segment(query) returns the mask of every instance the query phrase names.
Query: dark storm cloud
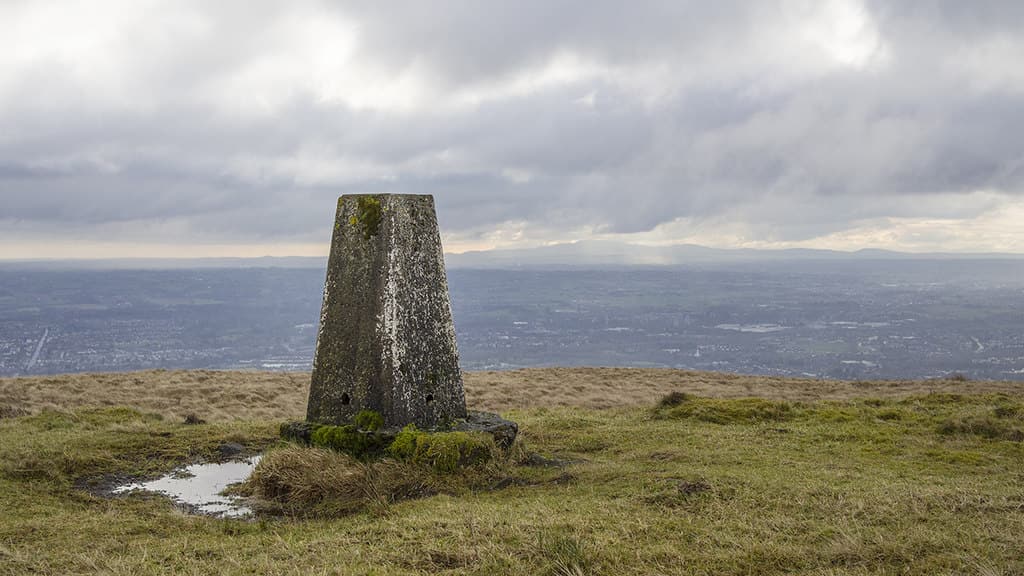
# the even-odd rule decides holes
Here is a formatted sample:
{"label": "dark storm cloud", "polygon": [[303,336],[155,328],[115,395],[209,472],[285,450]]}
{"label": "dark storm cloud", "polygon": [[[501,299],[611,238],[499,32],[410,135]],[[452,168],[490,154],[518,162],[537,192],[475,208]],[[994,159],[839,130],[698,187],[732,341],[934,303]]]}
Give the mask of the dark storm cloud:
{"label": "dark storm cloud", "polygon": [[[590,2],[481,2],[265,3],[172,3],[157,6],[133,20],[118,13],[93,15],[96,21],[39,23],[28,2],[4,8],[8,26],[24,26],[26,56],[0,56],[0,221],[14,223],[0,240],[13,243],[21,233],[41,237],[114,235],[113,240],[256,242],[323,240],[335,195],[353,192],[434,193],[446,231],[474,236],[511,222],[524,222],[540,234],[575,229],[614,233],[644,232],[679,218],[695,222],[727,217],[747,226],[752,239],[799,240],[843,230],[860,220],[882,217],[966,217],[999,205],[971,203],[979,189],[1009,200],[1024,193],[1024,75],[1017,71],[1024,11],[1019,2],[782,2]],[[79,43],[72,31],[99,40]]]}

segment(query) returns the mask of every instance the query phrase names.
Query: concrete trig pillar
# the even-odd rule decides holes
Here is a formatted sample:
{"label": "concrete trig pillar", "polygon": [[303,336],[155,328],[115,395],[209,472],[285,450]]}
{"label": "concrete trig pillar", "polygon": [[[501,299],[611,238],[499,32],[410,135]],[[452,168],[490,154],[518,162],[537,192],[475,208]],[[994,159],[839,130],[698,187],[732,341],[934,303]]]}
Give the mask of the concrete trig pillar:
{"label": "concrete trig pillar", "polygon": [[326,424],[346,424],[363,409],[379,412],[384,418],[386,427],[399,427],[412,422],[424,430],[445,425],[467,416],[441,243],[432,195],[343,195],[338,202],[328,266],[306,420]]}

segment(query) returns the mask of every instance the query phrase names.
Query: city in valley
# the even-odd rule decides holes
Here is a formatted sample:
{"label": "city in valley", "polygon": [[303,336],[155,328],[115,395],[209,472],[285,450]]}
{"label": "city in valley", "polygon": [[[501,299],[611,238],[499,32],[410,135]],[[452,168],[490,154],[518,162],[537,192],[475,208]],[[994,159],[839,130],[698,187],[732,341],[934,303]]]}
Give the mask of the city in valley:
{"label": "city in valley", "polygon": [[[961,375],[973,379],[1024,380],[1024,277],[1021,260],[872,260],[845,262],[823,260],[664,267],[609,267],[602,269],[450,269],[449,282],[462,368],[472,370],[585,365],[663,367],[756,374],[852,379],[916,379]],[[323,268],[70,269],[9,265],[0,270],[0,375],[5,376],[166,368],[247,369],[305,371],[311,367],[322,295]]]}

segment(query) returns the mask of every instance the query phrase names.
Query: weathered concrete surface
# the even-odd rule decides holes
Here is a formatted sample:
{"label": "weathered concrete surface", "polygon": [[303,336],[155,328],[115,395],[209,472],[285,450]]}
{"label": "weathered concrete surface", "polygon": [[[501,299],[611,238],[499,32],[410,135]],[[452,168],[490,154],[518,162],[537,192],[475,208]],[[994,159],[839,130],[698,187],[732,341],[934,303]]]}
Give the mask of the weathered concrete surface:
{"label": "weathered concrete surface", "polygon": [[462,421],[457,425],[456,429],[462,431],[471,431],[488,433],[492,436],[499,447],[507,449],[511,447],[518,433],[518,425],[514,422],[502,418],[497,414],[475,411],[469,411],[466,420]]}
{"label": "weathered concrete surface", "polygon": [[466,417],[466,407],[440,239],[432,195],[346,195],[339,198],[329,260],[306,420],[326,424],[346,424],[362,409],[378,411],[384,418],[386,427],[399,427],[412,422],[422,429],[432,429]]}

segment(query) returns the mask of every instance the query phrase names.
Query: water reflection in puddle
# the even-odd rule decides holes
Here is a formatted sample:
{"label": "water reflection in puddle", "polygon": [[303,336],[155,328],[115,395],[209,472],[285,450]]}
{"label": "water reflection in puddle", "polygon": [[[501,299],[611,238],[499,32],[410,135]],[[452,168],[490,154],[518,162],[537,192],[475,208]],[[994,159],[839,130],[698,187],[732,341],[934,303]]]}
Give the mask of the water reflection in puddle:
{"label": "water reflection in puddle", "polygon": [[229,485],[246,480],[260,460],[260,456],[255,456],[248,459],[223,463],[197,464],[178,469],[164,477],[148,482],[134,483],[116,488],[113,493],[124,493],[136,490],[141,490],[163,494],[197,513],[223,517],[243,517],[252,515],[252,510],[240,502],[237,497],[220,495]]}

